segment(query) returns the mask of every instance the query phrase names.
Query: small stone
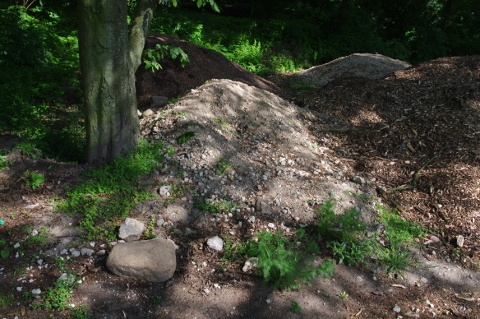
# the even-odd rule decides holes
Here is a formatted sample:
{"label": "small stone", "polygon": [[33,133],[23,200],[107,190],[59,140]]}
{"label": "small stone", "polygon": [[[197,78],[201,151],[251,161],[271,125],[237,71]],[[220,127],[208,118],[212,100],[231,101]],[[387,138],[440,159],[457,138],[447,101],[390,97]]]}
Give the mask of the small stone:
{"label": "small stone", "polygon": [[219,251],[223,250],[224,241],[218,236],[214,236],[216,237],[209,238],[207,241],[207,246],[211,249]]}
{"label": "small stone", "polygon": [[120,226],[119,234],[119,238],[120,238],[128,242],[129,241],[134,241],[140,239],[140,238],[142,234],[145,229],[145,225],[141,222],[135,219],[129,218],[127,218],[124,223]]}
{"label": "small stone", "polygon": [[258,264],[258,258],[256,257],[252,257],[247,260],[242,268],[242,271],[246,273],[247,273],[253,270],[253,269],[257,268]]}
{"label": "small stone", "polygon": [[160,226],[164,225],[165,221],[163,218],[159,218],[161,219],[158,219],[156,224],[160,227]]}
{"label": "small stone", "polygon": [[401,312],[401,308],[400,307],[396,305],[392,310],[397,313],[400,313]]}
{"label": "small stone", "polygon": [[76,248],[72,248],[69,250],[71,254],[73,257],[77,257],[80,256],[81,252],[75,249]]}
{"label": "small stone", "polygon": [[41,294],[41,289],[34,289],[30,292],[32,292],[32,294],[37,295]]}
{"label": "small stone", "polygon": [[461,248],[462,247],[464,246],[464,242],[465,240],[464,236],[460,235],[456,237],[456,245]]}
{"label": "small stone", "polygon": [[81,255],[83,255],[92,256],[94,252],[94,250],[87,248],[81,248]]}
{"label": "small stone", "polygon": [[154,112],[150,109],[145,110],[142,114],[142,117],[146,117],[151,116]]}
{"label": "small stone", "polygon": [[159,195],[164,196],[170,196],[170,192],[172,191],[172,187],[169,185],[163,185],[165,186],[161,186],[158,190]]}

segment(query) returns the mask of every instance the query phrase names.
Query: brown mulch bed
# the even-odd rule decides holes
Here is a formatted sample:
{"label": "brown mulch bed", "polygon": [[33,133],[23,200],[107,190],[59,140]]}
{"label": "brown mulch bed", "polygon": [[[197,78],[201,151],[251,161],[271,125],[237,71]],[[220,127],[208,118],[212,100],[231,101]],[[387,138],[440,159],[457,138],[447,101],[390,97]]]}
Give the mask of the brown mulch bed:
{"label": "brown mulch bed", "polygon": [[[337,117],[341,121],[352,125],[352,129],[343,133],[334,133],[337,137],[337,149],[352,161],[352,169],[381,186],[384,199],[399,210],[406,219],[417,222],[437,233],[446,245],[441,249],[449,249],[450,257],[469,267],[477,268],[479,264],[480,234],[480,124],[480,56],[438,58],[403,71],[397,71],[383,80],[346,79],[332,83],[325,87],[306,92],[300,97],[304,105],[310,109]],[[457,246],[457,236],[462,236],[466,239],[462,248]]]}

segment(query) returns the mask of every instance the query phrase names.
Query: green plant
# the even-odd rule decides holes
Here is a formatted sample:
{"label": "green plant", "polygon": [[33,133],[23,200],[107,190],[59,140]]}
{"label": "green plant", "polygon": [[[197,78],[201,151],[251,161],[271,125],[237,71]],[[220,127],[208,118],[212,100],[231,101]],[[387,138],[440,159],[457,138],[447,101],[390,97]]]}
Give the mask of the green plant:
{"label": "green plant", "polygon": [[349,296],[347,292],[343,291],[339,294],[339,297],[345,300],[348,300]]}
{"label": "green plant", "polygon": [[300,281],[308,285],[312,279],[321,275],[326,276],[331,276],[333,272],[333,262],[329,260],[324,261],[320,267],[316,268],[312,266],[309,262],[318,251],[318,246],[312,241],[305,241],[305,229],[299,229],[295,238],[291,239],[283,235],[281,231],[274,233],[263,231],[259,233],[256,240],[249,240],[247,244],[238,248],[243,250],[241,253],[247,257],[258,257],[258,270],[266,282],[270,283],[273,289],[282,289],[287,290],[300,288]]}
{"label": "green plant", "polygon": [[155,238],[157,237],[154,231],[156,222],[156,218],[155,215],[150,215],[148,224],[145,231],[145,236],[149,239]]}
{"label": "green plant", "polygon": [[72,215],[76,213],[81,214],[80,227],[86,231],[86,237],[90,240],[102,239],[107,240],[114,240],[117,234],[115,229],[122,220],[129,216],[132,209],[141,202],[154,198],[154,194],[147,190],[141,189],[138,180],[143,174],[148,174],[158,167],[169,150],[160,142],[150,145],[142,139],[139,144],[138,148],[130,152],[126,156],[118,158],[107,165],[86,171],[82,177],[83,181],[67,194],[66,199],[58,205],[58,209],[65,214]]}
{"label": "green plant", "polygon": [[6,244],[6,240],[4,239],[0,239],[0,257],[2,257],[4,259],[8,258],[10,255],[10,250],[8,246]]}
{"label": "green plant", "polygon": [[[326,242],[326,246],[331,249],[333,255],[338,258],[340,263],[345,263],[349,265],[359,264],[363,265],[367,263],[367,257],[372,257],[376,263],[386,266],[388,272],[399,272],[414,264],[411,254],[407,248],[407,246],[414,243],[414,238],[422,235],[426,232],[418,226],[404,220],[397,214],[395,210],[389,210],[385,207],[381,205],[376,205],[379,212],[379,222],[385,226],[384,238],[384,246],[380,245],[376,240],[379,235],[375,234],[368,239],[365,235],[366,225],[359,220],[360,213],[354,209],[348,210],[343,214],[335,214],[333,210],[334,206],[334,198],[330,198],[322,205],[315,210],[318,217],[317,228],[320,235]],[[370,201],[372,197],[359,196],[358,198]]]}
{"label": "green plant", "polygon": [[5,160],[7,159],[7,156],[0,155],[0,171],[4,170],[6,168],[11,165],[14,161],[13,160],[9,161]]}
{"label": "green plant", "polygon": [[[48,230],[46,227],[42,227],[39,232],[33,235],[31,234],[27,237],[25,241],[24,240],[25,245],[30,245],[36,243],[43,243],[47,240],[49,235]],[[30,233],[31,233],[30,229],[25,232]]]}
{"label": "green plant", "polygon": [[219,162],[217,164],[215,172],[216,175],[223,175],[227,170],[231,168],[235,169],[238,168],[234,165],[228,162],[223,158],[220,158]]}
{"label": "green plant", "polygon": [[155,49],[145,49],[143,55],[143,61],[145,64],[145,69],[151,69],[152,72],[162,69],[162,67],[159,61],[169,55],[173,60],[179,58],[182,67],[185,67],[190,61],[187,54],[179,47],[164,45],[156,44]]}
{"label": "green plant", "polygon": [[198,201],[194,201],[194,206],[202,210],[203,211],[207,211],[213,213],[227,213],[231,212],[235,210],[237,206],[236,203],[226,201],[226,200],[215,201],[211,200],[196,200]]}
{"label": "green plant", "polygon": [[189,132],[186,132],[177,137],[177,143],[182,144],[186,143],[189,140],[193,137],[195,136],[195,132],[191,131],[187,131]]}
{"label": "green plant", "polygon": [[294,313],[297,313],[301,311],[302,309],[300,305],[299,305],[297,301],[292,301],[292,307],[290,311]]}
{"label": "green plant", "polygon": [[35,296],[31,291],[26,291],[22,293],[21,298],[23,301],[27,301],[32,300],[36,297]]}
{"label": "green plant", "polygon": [[39,187],[45,182],[45,178],[43,174],[39,173],[25,171],[24,175],[26,178],[26,185],[31,187],[33,190]]}
{"label": "green plant", "polygon": [[40,303],[32,305],[33,309],[42,308],[53,309],[61,311],[65,310],[68,306],[68,299],[72,296],[71,292],[81,278],[77,276],[75,272],[72,272],[69,274],[64,273],[60,278],[58,278],[55,282],[53,287],[49,287],[47,288],[43,297],[43,301]]}
{"label": "green plant", "polygon": [[153,304],[158,305],[161,303],[161,298],[158,294],[155,294],[151,295],[150,299]]}
{"label": "green plant", "polygon": [[5,307],[9,305],[14,302],[14,298],[13,294],[9,293],[10,294],[0,294],[0,307]]}
{"label": "green plant", "polygon": [[69,308],[71,309],[70,315],[74,318],[77,319],[87,319],[91,317],[92,316],[92,312],[90,311],[89,307],[85,305],[81,305],[81,306]]}
{"label": "green plant", "polygon": [[59,268],[62,273],[63,273],[67,271],[67,267],[65,266],[67,262],[68,261],[65,258],[61,257],[58,258],[57,258],[55,263]]}

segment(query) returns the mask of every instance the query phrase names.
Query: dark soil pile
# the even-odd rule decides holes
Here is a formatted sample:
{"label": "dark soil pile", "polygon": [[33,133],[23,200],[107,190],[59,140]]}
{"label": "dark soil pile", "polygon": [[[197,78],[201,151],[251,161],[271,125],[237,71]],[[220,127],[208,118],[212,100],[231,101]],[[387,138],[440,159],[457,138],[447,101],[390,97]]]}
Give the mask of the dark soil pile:
{"label": "dark soil pile", "polygon": [[137,80],[137,92],[139,107],[140,111],[146,109],[150,106],[151,100],[151,96],[164,96],[170,99],[178,97],[203,84],[207,81],[213,79],[228,79],[245,83],[274,93],[278,93],[279,89],[275,84],[251,73],[237,63],[229,61],[226,57],[217,52],[176,38],[170,35],[162,34],[152,34],[147,38],[146,49],[155,49],[156,44],[179,47],[188,55],[190,62],[183,68],[179,60],[174,60],[167,58],[161,60],[162,69],[155,72],[145,69],[144,65],[140,66],[136,74]]}

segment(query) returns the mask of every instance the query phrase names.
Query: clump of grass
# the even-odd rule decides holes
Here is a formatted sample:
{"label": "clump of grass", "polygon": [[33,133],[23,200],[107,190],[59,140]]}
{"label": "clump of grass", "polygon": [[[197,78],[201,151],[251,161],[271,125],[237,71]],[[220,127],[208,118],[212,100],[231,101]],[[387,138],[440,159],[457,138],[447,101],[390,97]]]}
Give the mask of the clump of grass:
{"label": "clump of grass", "polygon": [[75,286],[77,286],[80,279],[73,271],[69,274],[65,274],[61,277],[56,280],[53,287],[48,287],[45,292],[42,303],[36,303],[32,305],[33,309],[41,308],[52,309],[63,311],[68,307],[68,300],[72,295],[72,291]]}
{"label": "clump of grass", "polygon": [[329,260],[324,261],[320,267],[314,267],[310,262],[315,254],[319,253],[319,249],[316,243],[306,238],[304,229],[299,229],[296,236],[293,238],[283,235],[282,230],[274,233],[263,231],[254,239],[249,240],[246,244],[237,246],[236,253],[240,254],[246,257],[258,257],[258,272],[263,278],[274,289],[290,290],[300,288],[300,283],[310,284],[311,280],[319,276],[325,276],[330,277],[333,273],[333,262]]}
{"label": "clump of grass", "polygon": [[85,180],[68,193],[65,201],[59,205],[59,210],[68,215],[79,214],[84,215],[80,221],[80,227],[86,231],[86,237],[91,240],[112,240],[116,238],[115,228],[119,222],[129,216],[132,209],[139,203],[149,199],[153,199],[154,195],[149,191],[139,189],[138,178],[143,175],[151,172],[160,165],[167,151],[162,143],[158,143],[151,146],[145,141],[141,141],[139,147],[124,157],[119,157],[110,164],[97,168],[88,170],[84,175]]}
{"label": "clump of grass", "polygon": [[200,210],[209,212],[214,213],[228,213],[233,212],[236,208],[237,207],[236,203],[227,201],[225,200],[219,200],[217,201],[205,199],[203,200],[198,200],[194,202],[195,207],[199,208]]}
{"label": "clump of grass", "polygon": [[235,169],[236,167],[236,166],[230,163],[223,158],[220,158],[219,162],[217,164],[215,172],[216,175],[223,175],[227,170],[231,168]]}
{"label": "clump of grass", "polygon": [[317,225],[319,234],[333,254],[340,262],[349,265],[367,265],[370,259],[380,265],[385,266],[388,272],[400,272],[406,269],[415,263],[407,246],[414,243],[414,239],[424,234],[426,232],[418,226],[402,219],[395,210],[389,210],[385,207],[381,205],[377,205],[379,212],[379,222],[385,226],[385,231],[383,235],[385,238],[384,245],[380,245],[376,239],[380,234],[374,234],[371,238],[367,238],[366,233],[367,226],[359,219],[360,213],[354,209],[347,210],[344,214],[337,214],[333,211],[334,205],[334,199],[330,198],[316,210],[318,220]]}

